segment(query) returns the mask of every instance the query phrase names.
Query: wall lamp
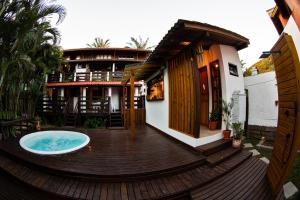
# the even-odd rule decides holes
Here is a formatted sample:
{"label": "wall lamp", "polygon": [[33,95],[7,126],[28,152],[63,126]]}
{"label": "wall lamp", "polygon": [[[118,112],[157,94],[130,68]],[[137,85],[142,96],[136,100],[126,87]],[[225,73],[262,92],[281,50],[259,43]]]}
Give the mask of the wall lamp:
{"label": "wall lamp", "polygon": [[276,54],[277,53],[281,54],[281,51],[263,51],[260,57],[258,58],[261,59],[266,58],[270,56],[272,54]]}

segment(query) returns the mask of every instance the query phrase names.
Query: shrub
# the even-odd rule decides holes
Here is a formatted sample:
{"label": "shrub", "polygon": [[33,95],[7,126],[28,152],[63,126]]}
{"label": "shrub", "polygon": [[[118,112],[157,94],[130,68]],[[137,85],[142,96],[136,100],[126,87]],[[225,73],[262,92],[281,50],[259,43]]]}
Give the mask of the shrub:
{"label": "shrub", "polygon": [[104,120],[102,118],[92,117],[93,118],[89,118],[85,120],[84,125],[86,128],[96,128],[103,127],[104,125]]}

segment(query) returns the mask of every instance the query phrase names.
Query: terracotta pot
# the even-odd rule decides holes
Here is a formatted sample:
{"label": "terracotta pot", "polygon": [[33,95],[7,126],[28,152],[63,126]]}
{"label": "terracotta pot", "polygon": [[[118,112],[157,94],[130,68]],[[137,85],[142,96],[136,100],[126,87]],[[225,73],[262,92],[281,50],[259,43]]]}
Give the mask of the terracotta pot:
{"label": "terracotta pot", "polygon": [[36,130],[39,130],[37,131],[41,130],[40,121],[36,121]]}
{"label": "terracotta pot", "polygon": [[216,130],[217,128],[218,122],[216,121],[210,121],[209,124],[209,129],[212,130]]}
{"label": "terracotta pot", "polygon": [[232,144],[234,148],[240,148],[241,146],[241,139],[233,139],[233,143]]}
{"label": "terracotta pot", "polygon": [[232,130],[223,130],[223,135],[224,139],[228,139],[226,140],[230,139],[231,131]]}

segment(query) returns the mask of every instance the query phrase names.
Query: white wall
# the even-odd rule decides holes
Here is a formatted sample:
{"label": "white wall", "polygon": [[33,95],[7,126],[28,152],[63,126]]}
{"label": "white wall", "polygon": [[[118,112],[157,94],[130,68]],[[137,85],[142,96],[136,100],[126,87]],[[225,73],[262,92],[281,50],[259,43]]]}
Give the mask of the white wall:
{"label": "white wall", "polygon": [[111,92],[111,108],[112,110],[116,110],[120,109],[119,100],[120,96],[119,98],[119,92],[118,88],[112,87]]}
{"label": "white wall", "polygon": [[[242,72],[240,59],[238,53],[235,48],[230,46],[224,45],[220,45],[220,49],[222,58],[221,76],[225,79],[222,79],[222,92],[224,89],[223,96],[223,100],[225,97],[227,101],[229,101],[234,91],[240,91],[240,93],[244,94],[244,81],[243,72]],[[230,75],[229,68],[229,63],[236,65],[238,70],[238,77],[236,76]]]}
{"label": "white wall", "polygon": [[248,89],[249,102],[249,106],[248,125],[255,125],[271,127],[277,127],[278,111],[278,106],[274,105],[278,98],[277,84],[275,72],[269,72],[249,77],[245,77],[245,88]]}

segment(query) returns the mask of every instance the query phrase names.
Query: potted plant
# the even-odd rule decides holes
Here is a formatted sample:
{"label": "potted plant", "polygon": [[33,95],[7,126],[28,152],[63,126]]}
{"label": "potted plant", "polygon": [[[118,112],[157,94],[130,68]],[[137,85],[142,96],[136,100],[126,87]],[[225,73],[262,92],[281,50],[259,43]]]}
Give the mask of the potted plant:
{"label": "potted plant", "polygon": [[37,131],[40,131],[41,129],[41,118],[38,116],[36,116],[35,119],[35,127]]}
{"label": "potted plant", "polygon": [[218,124],[219,118],[219,112],[215,109],[214,111],[213,109],[211,113],[210,111],[209,120],[209,129],[214,130],[216,129]]}
{"label": "potted plant", "polygon": [[236,122],[238,123],[232,123],[233,135],[233,147],[236,148],[240,148],[241,146],[241,138],[244,132],[244,129],[242,128],[243,124],[240,122]]}
{"label": "potted plant", "polygon": [[222,111],[223,121],[225,122],[226,128],[223,132],[224,139],[230,139],[231,132],[230,128],[231,124],[231,113],[233,106],[233,99],[230,99],[232,100],[228,103],[224,100],[222,100]]}

